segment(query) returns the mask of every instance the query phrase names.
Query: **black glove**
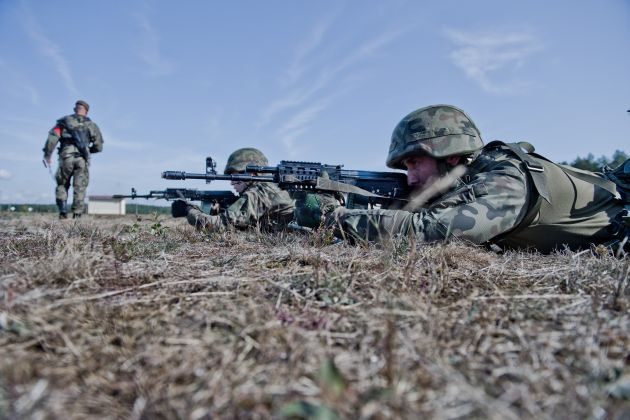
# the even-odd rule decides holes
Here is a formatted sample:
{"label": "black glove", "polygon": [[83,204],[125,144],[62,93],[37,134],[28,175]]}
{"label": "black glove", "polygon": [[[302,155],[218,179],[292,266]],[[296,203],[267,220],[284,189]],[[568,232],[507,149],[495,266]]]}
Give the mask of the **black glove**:
{"label": "black glove", "polygon": [[171,208],[171,213],[174,218],[185,217],[187,216],[189,209],[191,206],[190,204],[183,200],[176,200],[172,203]]}

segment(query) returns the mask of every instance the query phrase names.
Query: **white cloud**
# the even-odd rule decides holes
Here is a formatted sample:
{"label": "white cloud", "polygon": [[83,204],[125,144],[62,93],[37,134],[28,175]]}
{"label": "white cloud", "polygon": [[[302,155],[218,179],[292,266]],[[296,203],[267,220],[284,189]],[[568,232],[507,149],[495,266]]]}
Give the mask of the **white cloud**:
{"label": "white cloud", "polygon": [[297,139],[308,129],[310,124],[322,110],[326,108],[327,104],[327,101],[321,101],[311,106],[306,108],[297,113],[277,130],[277,136],[286,148],[290,156],[293,157],[297,155],[299,150],[296,148],[295,141]]}
{"label": "white cloud", "polygon": [[161,76],[172,74],[174,66],[172,62],[165,58],[160,51],[159,34],[146,16],[138,14],[136,17],[142,32],[141,38],[142,42],[141,49],[139,53],[140,59],[149,67],[149,71],[152,75]]}
{"label": "white cloud", "polygon": [[468,33],[449,29],[445,31],[447,37],[455,46],[450,55],[452,62],[466,74],[466,76],[478,83],[485,91],[498,94],[513,94],[521,92],[529,83],[525,81],[514,78],[507,81],[498,81],[505,78],[505,73],[522,67],[530,56],[542,49],[541,43],[531,34],[527,32],[495,33]]}
{"label": "white cloud", "polygon": [[[31,153],[29,150],[29,154],[12,152],[8,151],[9,152],[3,152],[1,156],[0,155],[0,160],[5,161],[19,163],[31,163],[35,162],[43,156],[43,152],[41,152],[41,155]],[[41,149],[38,150],[41,151]],[[43,141],[42,144],[43,146]]]}
{"label": "white cloud", "polygon": [[30,13],[26,12],[24,25],[27,32],[30,37],[34,42],[40,53],[52,63],[56,71],[62,79],[68,91],[75,97],[78,93],[75,82],[70,67],[62,52],[62,49],[55,43],[44,35],[40,29],[41,26]]}
{"label": "white cloud", "polygon": [[0,169],[0,180],[7,180],[12,178],[12,175],[8,170],[4,169]]}
{"label": "white cloud", "polygon": [[325,78],[321,78],[305,88],[299,87],[292,90],[280,98],[273,101],[262,113],[262,124],[267,124],[273,117],[287,109],[293,108],[298,106],[305,102],[315,94],[322,89],[326,82]]}
{"label": "white cloud", "polygon": [[[22,131],[17,127],[8,124],[3,127],[0,124],[0,137],[6,142],[3,146],[3,152],[1,157],[5,157],[5,152],[9,150],[22,150],[26,147],[31,148],[43,147],[47,137],[48,129],[50,128],[42,128],[42,131],[36,132],[30,126]],[[0,123],[4,121],[0,118]]]}
{"label": "white cloud", "polygon": [[[375,54],[403,33],[405,29],[399,29],[382,33],[375,37],[366,41],[355,48],[342,54],[344,58],[334,64],[322,67],[318,76],[311,80],[293,80],[295,86],[283,96],[271,102],[269,106],[263,111],[261,118],[263,125],[269,123],[276,115],[289,109],[298,107],[310,100],[334,81],[341,73],[367,59]],[[305,66],[301,63],[307,59],[307,55],[313,53],[320,44],[325,31],[329,24],[320,24],[298,51],[294,63],[288,68],[295,68],[289,73],[292,78],[302,77],[304,73],[300,69]],[[301,81],[301,84],[296,83]]]}
{"label": "white cloud", "polygon": [[24,191],[19,191],[1,192],[0,198],[1,202],[6,203],[22,203],[43,204],[47,204],[54,203],[54,190],[50,190],[53,192],[37,192],[30,190],[26,190]]}
{"label": "white cloud", "polygon": [[36,88],[17,70],[12,68],[0,58],[0,90],[8,97],[12,97],[20,99],[24,98],[28,98],[31,105],[36,106],[40,105],[40,95]]}
{"label": "white cloud", "polygon": [[104,135],[105,141],[105,147],[110,147],[126,151],[136,151],[145,150],[148,148],[148,144],[140,142],[136,142],[117,138],[110,135]]}
{"label": "white cloud", "polygon": [[320,45],[334,20],[332,16],[317,23],[313,29],[304,41],[297,48],[292,61],[287,67],[286,72],[287,79],[283,81],[283,83],[289,85],[294,83],[303,76],[304,73],[307,66],[305,60],[311,52],[315,51]]}

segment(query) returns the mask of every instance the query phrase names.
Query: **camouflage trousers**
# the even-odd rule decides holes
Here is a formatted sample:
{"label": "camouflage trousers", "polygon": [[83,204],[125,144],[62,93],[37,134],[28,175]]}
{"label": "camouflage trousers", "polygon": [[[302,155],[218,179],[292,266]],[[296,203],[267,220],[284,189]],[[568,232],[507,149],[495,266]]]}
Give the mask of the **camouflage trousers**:
{"label": "camouflage trousers", "polygon": [[89,180],[89,176],[88,165],[85,159],[79,156],[72,155],[60,158],[59,165],[55,178],[57,182],[56,193],[56,199],[65,202],[68,198],[68,191],[72,180],[73,194],[73,201],[71,209],[72,213],[83,214],[85,196]]}

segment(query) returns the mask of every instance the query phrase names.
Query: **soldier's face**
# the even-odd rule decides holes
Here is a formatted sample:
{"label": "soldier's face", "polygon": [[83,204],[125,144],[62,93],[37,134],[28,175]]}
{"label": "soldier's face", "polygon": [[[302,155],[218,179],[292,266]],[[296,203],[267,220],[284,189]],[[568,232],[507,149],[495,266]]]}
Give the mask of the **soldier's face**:
{"label": "soldier's face", "polygon": [[247,182],[239,181],[231,181],[231,184],[235,191],[240,194],[241,193],[245,190],[247,186]]}
{"label": "soldier's face", "polygon": [[85,116],[87,115],[87,111],[85,107],[81,105],[75,105],[74,111],[76,115]]}
{"label": "soldier's face", "polygon": [[438,168],[437,160],[429,156],[415,156],[402,160],[407,169],[407,181],[409,186],[415,189],[425,189],[439,178],[440,174]]}

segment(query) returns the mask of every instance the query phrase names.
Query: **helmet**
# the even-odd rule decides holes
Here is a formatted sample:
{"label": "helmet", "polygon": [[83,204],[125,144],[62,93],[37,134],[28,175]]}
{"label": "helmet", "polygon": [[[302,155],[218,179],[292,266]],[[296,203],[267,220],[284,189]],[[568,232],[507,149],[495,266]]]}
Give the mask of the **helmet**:
{"label": "helmet", "polygon": [[387,167],[398,169],[405,169],[402,161],[407,157],[418,154],[425,154],[438,159],[453,156],[470,154],[482,148],[483,142],[479,131],[471,119],[460,109],[450,105],[433,105],[416,110],[404,117],[395,128],[393,132],[388,156],[386,162]]}
{"label": "helmet", "polygon": [[242,148],[233,152],[228,158],[224,173],[226,174],[230,174],[238,172],[244,172],[249,164],[264,166],[268,166],[268,161],[264,154],[260,150],[253,148]]}

